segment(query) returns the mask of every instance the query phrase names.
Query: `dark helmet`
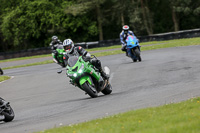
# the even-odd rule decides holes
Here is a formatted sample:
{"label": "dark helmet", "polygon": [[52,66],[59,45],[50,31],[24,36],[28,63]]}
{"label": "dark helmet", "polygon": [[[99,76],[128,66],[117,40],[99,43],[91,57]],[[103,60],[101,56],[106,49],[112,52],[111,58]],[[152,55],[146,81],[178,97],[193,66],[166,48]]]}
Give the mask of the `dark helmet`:
{"label": "dark helmet", "polygon": [[54,43],[58,41],[58,37],[56,36],[52,36],[52,40]]}
{"label": "dark helmet", "polygon": [[129,26],[127,25],[125,25],[121,28],[123,29],[125,34],[127,34],[129,29]]}
{"label": "dark helmet", "polygon": [[72,40],[70,39],[65,39],[63,42],[63,46],[66,51],[70,53],[73,49],[74,48],[74,44]]}

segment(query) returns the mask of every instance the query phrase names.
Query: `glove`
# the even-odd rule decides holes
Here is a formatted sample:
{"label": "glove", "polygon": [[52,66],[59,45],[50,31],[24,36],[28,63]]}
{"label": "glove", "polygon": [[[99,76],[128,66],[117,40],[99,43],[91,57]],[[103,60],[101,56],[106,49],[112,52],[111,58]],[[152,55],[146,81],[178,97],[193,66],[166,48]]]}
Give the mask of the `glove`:
{"label": "glove", "polygon": [[90,57],[86,56],[82,56],[82,57],[85,62],[90,61]]}

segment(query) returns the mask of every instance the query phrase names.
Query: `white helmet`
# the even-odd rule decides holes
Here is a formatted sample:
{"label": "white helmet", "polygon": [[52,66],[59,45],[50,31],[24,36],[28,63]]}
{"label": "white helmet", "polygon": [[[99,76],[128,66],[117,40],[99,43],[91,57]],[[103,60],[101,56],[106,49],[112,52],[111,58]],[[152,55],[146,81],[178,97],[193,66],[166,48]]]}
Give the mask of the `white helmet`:
{"label": "white helmet", "polygon": [[72,40],[70,39],[65,39],[63,42],[63,46],[66,51],[70,53],[73,49],[74,48],[74,44]]}

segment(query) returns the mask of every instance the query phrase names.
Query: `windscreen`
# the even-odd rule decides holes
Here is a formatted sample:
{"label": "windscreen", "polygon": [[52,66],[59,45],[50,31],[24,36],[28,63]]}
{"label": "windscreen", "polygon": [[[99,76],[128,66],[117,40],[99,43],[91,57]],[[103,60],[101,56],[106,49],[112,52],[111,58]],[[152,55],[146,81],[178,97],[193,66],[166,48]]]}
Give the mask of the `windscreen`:
{"label": "windscreen", "polygon": [[64,49],[63,46],[64,45],[58,45],[57,49]]}
{"label": "windscreen", "polygon": [[135,44],[137,41],[136,37],[131,35],[129,35],[126,40],[127,44],[127,46],[131,45],[135,45]]}
{"label": "windscreen", "polygon": [[76,63],[78,61],[78,57],[76,56],[71,56],[70,58],[69,56],[68,63],[69,67],[73,67]]}

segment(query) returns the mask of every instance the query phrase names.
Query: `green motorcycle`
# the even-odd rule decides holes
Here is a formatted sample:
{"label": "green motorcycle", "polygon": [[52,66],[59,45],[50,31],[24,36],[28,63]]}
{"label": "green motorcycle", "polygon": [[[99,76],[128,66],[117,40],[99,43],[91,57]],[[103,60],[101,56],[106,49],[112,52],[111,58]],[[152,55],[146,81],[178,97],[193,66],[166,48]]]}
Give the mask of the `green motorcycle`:
{"label": "green motorcycle", "polygon": [[[52,53],[53,59],[54,62],[59,64],[60,66],[65,67],[66,67],[66,66],[63,60],[63,55],[65,52],[65,51],[62,45],[58,45],[56,50],[58,54],[56,58],[54,53]],[[57,61],[56,59],[57,57]]]}
{"label": "green motorcycle", "polygon": [[[70,82],[72,84],[78,87],[82,90],[86,92],[89,96],[93,98],[97,97],[99,92],[101,92],[105,95],[107,95],[111,93],[112,91],[112,87],[110,83],[109,84],[109,79],[104,79],[95,67],[89,62],[89,58],[84,57],[84,60],[82,56],[76,57],[78,56],[72,56],[68,58],[67,72],[67,76],[71,79]],[[110,71],[108,67],[104,67],[105,73],[109,75],[109,71]],[[90,57],[95,58],[97,58],[93,55]]]}

